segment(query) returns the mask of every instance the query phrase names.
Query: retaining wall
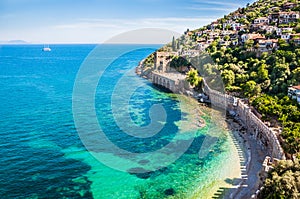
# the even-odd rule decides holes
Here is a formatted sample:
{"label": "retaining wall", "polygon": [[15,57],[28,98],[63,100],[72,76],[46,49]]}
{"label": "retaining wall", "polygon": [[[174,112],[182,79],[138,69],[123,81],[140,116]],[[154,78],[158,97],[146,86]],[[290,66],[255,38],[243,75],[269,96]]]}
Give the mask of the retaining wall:
{"label": "retaining wall", "polygon": [[246,128],[247,132],[255,138],[260,144],[262,146],[267,149],[271,157],[279,159],[285,159],[285,155],[283,150],[277,137],[279,135],[274,131],[270,128],[264,123],[252,112],[250,108],[247,104],[243,102],[243,100],[220,92],[209,88],[204,79],[204,91],[210,98],[212,105],[222,109],[231,110],[235,111],[237,113],[238,117],[241,121],[242,125]]}

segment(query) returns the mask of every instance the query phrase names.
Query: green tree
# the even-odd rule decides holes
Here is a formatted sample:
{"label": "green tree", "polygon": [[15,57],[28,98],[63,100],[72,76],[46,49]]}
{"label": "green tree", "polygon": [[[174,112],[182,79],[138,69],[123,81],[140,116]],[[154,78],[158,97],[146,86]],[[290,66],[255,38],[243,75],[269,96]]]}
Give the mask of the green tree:
{"label": "green tree", "polygon": [[254,45],[254,41],[250,39],[246,41],[245,44],[245,48],[247,49],[251,49],[253,46]]}
{"label": "green tree", "polygon": [[300,67],[296,68],[296,69],[292,71],[292,80],[294,84],[299,84],[300,82]]}
{"label": "green tree", "polygon": [[175,51],[176,51],[176,41],[174,36],[173,35],[172,42],[172,50]]}
{"label": "green tree", "polygon": [[260,193],[259,194],[259,198],[262,199],[282,199],[280,198],[296,199],[300,198],[300,185],[299,181],[300,173],[300,168],[299,161],[294,162],[290,160],[286,161],[280,161],[278,165],[272,170],[268,173],[268,177],[265,181],[264,187]]}
{"label": "green tree", "polygon": [[182,57],[176,56],[174,57],[173,57],[170,63],[170,67],[177,69],[179,71],[181,71],[182,67],[184,67],[189,66],[189,62],[184,58]]}
{"label": "green tree", "polygon": [[256,85],[257,85],[255,81],[251,80],[247,82],[246,83],[243,87],[244,89],[245,95],[249,97],[254,95],[255,93],[255,89]]}
{"label": "green tree", "polygon": [[224,38],[225,41],[229,41],[230,40],[230,36],[228,35],[227,34]]}
{"label": "green tree", "polygon": [[290,46],[289,45],[286,41],[286,40],[283,39],[279,39],[278,42],[280,49],[286,49]]}
{"label": "green tree", "polygon": [[227,87],[233,85],[235,82],[235,75],[233,71],[231,70],[224,70],[221,75],[223,79],[224,83],[226,86]]}
{"label": "green tree", "polygon": [[187,74],[186,80],[190,83],[191,86],[196,87],[202,83],[202,78],[198,75],[198,71],[195,69],[191,69]]}
{"label": "green tree", "polygon": [[262,82],[268,79],[269,79],[269,74],[267,68],[266,70],[266,66],[267,65],[263,64],[258,68],[258,71],[257,75],[258,73],[259,82]]}

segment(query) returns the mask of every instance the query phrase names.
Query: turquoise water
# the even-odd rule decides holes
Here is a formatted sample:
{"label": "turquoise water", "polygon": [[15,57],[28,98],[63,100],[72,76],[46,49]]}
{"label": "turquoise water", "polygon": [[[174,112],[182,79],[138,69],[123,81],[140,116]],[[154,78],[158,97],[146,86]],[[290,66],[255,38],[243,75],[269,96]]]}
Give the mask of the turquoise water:
{"label": "turquoise water", "polygon": [[[1,198],[168,198],[191,198],[195,196],[195,190],[199,190],[210,185],[223,178],[220,174],[224,173],[222,167],[230,162],[230,158],[234,152],[230,149],[232,143],[225,129],[216,138],[215,144],[204,157],[199,158],[199,151],[203,142],[209,137],[214,137],[210,133],[216,126],[211,120],[210,115],[203,113],[201,117],[205,120],[207,125],[201,128],[181,128],[182,119],[189,124],[195,116],[189,116],[193,108],[183,110],[179,103],[190,103],[182,102],[178,96],[164,92],[151,86],[147,81],[136,76],[133,70],[139,61],[160,47],[156,45],[138,45],[134,46],[120,45],[104,45],[99,56],[88,61],[96,64],[106,63],[107,59],[117,51],[126,52],[109,64],[99,80],[95,92],[94,106],[98,122],[109,141],[122,150],[137,154],[146,154],[138,157],[124,158],[118,151],[110,150],[106,142],[97,142],[96,129],[89,125],[89,116],[85,116],[86,132],[90,141],[94,141],[89,151],[85,148],[74,121],[74,109],[72,109],[72,97],[77,73],[87,57],[96,46],[92,45],[51,45],[52,52],[41,52],[42,46],[38,45],[13,45],[9,46],[1,46],[0,51],[0,190]],[[159,118],[156,124],[162,124],[161,130],[154,135],[145,138],[129,135],[123,132],[120,125],[127,125],[126,114],[129,110],[129,115],[133,122],[132,126],[144,127],[154,122],[148,113],[151,107],[156,104],[161,104],[165,111],[167,116],[164,120],[157,115],[153,118]],[[153,157],[153,152],[166,147],[170,143],[174,143],[179,152],[184,144],[191,143],[185,152],[173,161],[169,162],[166,167],[151,170],[150,165],[160,166],[165,156],[159,154]],[[119,97],[129,92],[128,85],[136,85],[132,82],[142,85],[130,94],[129,101],[116,100],[112,104],[112,97],[117,88],[122,88],[116,96]],[[120,169],[106,166],[110,163],[103,162],[101,158],[112,160]],[[175,154],[171,151],[166,156],[171,158]],[[115,102],[119,108],[114,112]],[[143,168],[148,173],[138,172]],[[115,118],[119,118],[119,124],[116,124]],[[125,74],[128,79],[121,81]]]}

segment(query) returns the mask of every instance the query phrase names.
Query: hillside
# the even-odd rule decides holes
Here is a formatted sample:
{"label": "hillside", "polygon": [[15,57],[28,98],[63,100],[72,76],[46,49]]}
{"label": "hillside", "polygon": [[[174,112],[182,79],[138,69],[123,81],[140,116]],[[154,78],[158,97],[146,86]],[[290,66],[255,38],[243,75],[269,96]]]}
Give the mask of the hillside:
{"label": "hillside", "polygon": [[[280,135],[281,144],[289,158],[296,157],[300,158],[300,4],[298,0],[260,0],[244,8],[241,8],[201,28],[194,30],[188,30],[177,40],[173,39],[173,41],[157,51],[172,52],[168,58],[170,67],[185,74],[193,65],[188,57],[205,53],[209,55],[214,62],[203,65],[202,71],[197,70],[202,76],[203,71],[212,74],[216,73],[212,66],[218,69],[223,80],[226,92],[232,95],[243,98],[248,98],[249,102],[259,113],[261,119],[271,127],[275,127],[280,129]],[[150,55],[145,61],[143,65],[145,71],[154,70],[154,55]],[[293,186],[293,189],[287,190],[292,194],[299,191],[300,187]]]}

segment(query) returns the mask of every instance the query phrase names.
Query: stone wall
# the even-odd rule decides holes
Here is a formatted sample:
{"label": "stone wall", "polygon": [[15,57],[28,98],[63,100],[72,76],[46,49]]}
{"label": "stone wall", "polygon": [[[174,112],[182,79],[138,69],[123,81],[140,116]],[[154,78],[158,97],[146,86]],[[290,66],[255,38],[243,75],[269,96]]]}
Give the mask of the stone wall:
{"label": "stone wall", "polygon": [[[241,123],[246,129],[248,133],[256,139],[263,147],[267,149],[271,157],[279,159],[285,159],[285,155],[278,139],[278,134],[261,121],[256,115],[252,112],[250,107],[240,99],[234,97],[215,90],[209,88],[204,79],[204,85],[203,89],[205,93],[209,96],[213,107],[217,107],[226,110],[230,111],[231,110],[237,113]],[[175,93],[181,93],[191,95],[192,93],[190,90],[189,86],[185,80],[185,76],[181,74],[177,73],[167,73],[155,71],[151,71],[147,77],[150,80],[155,84],[161,85]],[[166,55],[164,54],[162,57]]]}
{"label": "stone wall", "polygon": [[285,155],[283,150],[277,137],[279,135],[264,123],[252,112],[250,107],[241,99],[210,89],[204,81],[204,91],[210,98],[212,105],[229,111],[231,110],[236,112],[238,117],[240,120],[242,125],[246,128],[247,132],[257,140],[261,146],[268,150],[269,153],[272,158],[285,159]]}
{"label": "stone wall", "polygon": [[186,81],[185,79],[185,75],[181,74],[177,72],[161,73],[163,72],[152,71],[151,73],[151,77],[149,78],[152,82],[154,84],[162,86],[170,90],[174,93],[182,93],[186,94],[186,90],[190,90],[189,85]]}

